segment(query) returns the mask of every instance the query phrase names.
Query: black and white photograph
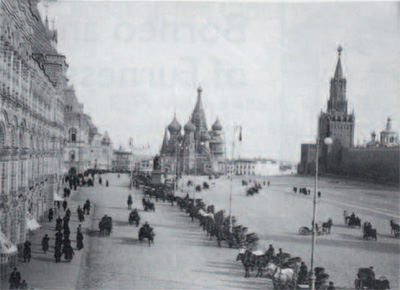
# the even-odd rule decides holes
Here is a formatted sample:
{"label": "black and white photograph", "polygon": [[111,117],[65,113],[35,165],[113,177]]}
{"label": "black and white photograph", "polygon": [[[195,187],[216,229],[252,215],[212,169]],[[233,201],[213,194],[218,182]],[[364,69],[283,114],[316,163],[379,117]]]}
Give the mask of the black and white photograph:
{"label": "black and white photograph", "polygon": [[221,1],[217,0],[0,0],[0,289],[73,289],[118,290],[138,289],[217,290],[259,289],[282,290],[377,290],[400,289],[400,1],[288,0]]}

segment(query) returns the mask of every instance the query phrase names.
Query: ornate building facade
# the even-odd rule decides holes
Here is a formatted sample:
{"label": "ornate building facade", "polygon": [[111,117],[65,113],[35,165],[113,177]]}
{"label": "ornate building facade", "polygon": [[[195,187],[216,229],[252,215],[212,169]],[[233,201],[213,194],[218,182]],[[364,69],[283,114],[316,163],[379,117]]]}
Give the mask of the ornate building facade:
{"label": "ornate building facade", "polygon": [[107,170],[111,169],[113,156],[113,152],[111,140],[107,132],[104,136],[99,133],[97,128],[93,123],[90,116],[84,112],[84,105],[78,101],[75,91],[72,87],[68,87],[65,91],[64,96],[65,135],[64,146],[64,173],[73,175],[82,174],[88,169],[102,169]]}
{"label": "ornate building facade", "polygon": [[[26,218],[40,219],[53,203],[53,193],[58,190],[61,184],[64,130],[64,107],[63,92],[67,82],[66,73],[68,66],[65,61],[65,57],[56,51],[57,35],[55,31],[50,29],[47,20],[43,23],[37,8],[37,0],[2,0],[0,4],[0,105],[0,234],[11,241],[16,247],[26,241]],[[16,263],[16,256],[6,256],[1,254],[1,277],[5,277],[9,268]]]}
{"label": "ornate building facade", "polygon": [[[327,137],[331,137],[333,141],[333,145],[320,144],[319,159],[318,161],[320,172],[383,182],[390,182],[399,183],[399,165],[400,149],[398,141],[398,133],[393,130],[390,117],[387,121],[386,129],[381,132],[380,142],[376,140],[376,135],[374,131],[371,135],[371,141],[364,146],[354,146],[355,121],[354,113],[348,114],[346,95],[346,79],[344,76],[341,63],[341,56],[342,48],[338,47],[338,60],[334,76],[330,82],[330,97],[328,101],[326,112],[321,112],[319,119],[318,139],[323,140]],[[305,174],[315,173],[316,144],[302,144],[301,151],[301,160],[298,166],[298,173]]]}
{"label": "ornate building facade", "polygon": [[219,163],[225,159],[225,147],[223,133],[223,128],[218,118],[212,126],[210,131],[208,130],[206,117],[202,102],[202,89],[198,87],[197,94],[197,101],[195,107],[187,124],[185,125],[183,135],[181,132],[182,127],[177,120],[175,115],[173,120],[165,130],[164,137],[160,153],[161,161],[161,169],[163,173],[201,174],[199,175],[219,172]]}

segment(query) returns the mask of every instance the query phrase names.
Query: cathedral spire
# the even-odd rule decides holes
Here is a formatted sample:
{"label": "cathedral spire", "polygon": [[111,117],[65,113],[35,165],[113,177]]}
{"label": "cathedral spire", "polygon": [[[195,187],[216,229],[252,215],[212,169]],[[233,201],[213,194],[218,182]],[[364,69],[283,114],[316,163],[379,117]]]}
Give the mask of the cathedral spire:
{"label": "cathedral spire", "polygon": [[202,93],[202,89],[200,86],[197,90],[197,101],[194,110],[192,114],[192,122],[196,127],[199,130],[207,130],[207,126],[205,114],[202,103],[201,95]]}

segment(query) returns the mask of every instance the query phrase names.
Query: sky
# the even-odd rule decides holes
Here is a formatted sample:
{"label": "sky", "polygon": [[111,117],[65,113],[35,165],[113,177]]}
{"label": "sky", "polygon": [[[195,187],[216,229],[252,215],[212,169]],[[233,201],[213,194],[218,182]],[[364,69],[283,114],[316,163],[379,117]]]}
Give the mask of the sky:
{"label": "sky", "polygon": [[175,111],[179,122],[183,125],[188,121],[196,101],[197,87],[201,86],[203,90],[202,98],[209,128],[218,116],[224,128],[227,154],[230,154],[234,125],[242,126],[243,141],[233,154],[243,157],[268,157],[297,162],[300,158],[300,143],[315,141],[318,114],[326,108],[329,95],[329,83],[336,66],[338,45],[343,45],[342,64],[347,81],[347,97],[350,111],[354,109],[356,118],[355,143],[369,141],[371,130],[378,132],[384,129],[387,117],[392,117],[395,131],[400,129],[399,109],[400,105],[400,45],[399,2],[256,3],[195,2],[77,1],[59,1],[48,5],[48,16],[55,20],[55,26],[58,31],[58,51],[66,55],[69,66],[68,77],[76,90],[78,98],[101,132],[108,131],[115,146],[123,145],[127,148],[130,136],[138,149],[150,143],[150,153],[157,153],[160,149],[165,128],[172,120]]}

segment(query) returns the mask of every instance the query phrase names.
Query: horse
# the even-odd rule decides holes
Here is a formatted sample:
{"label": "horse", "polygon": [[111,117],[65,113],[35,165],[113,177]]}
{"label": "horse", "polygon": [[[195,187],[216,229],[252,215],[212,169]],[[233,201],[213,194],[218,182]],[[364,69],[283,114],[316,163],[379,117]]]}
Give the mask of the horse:
{"label": "horse", "polygon": [[329,217],[328,221],[323,223],[322,226],[322,232],[326,234],[330,234],[331,232],[331,228],[333,224],[331,217],[330,219]]}
{"label": "horse", "polygon": [[293,284],[296,279],[297,279],[296,274],[297,276],[295,269],[289,268],[283,269],[278,266],[275,263],[269,262],[266,269],[266,274],[267,278],[273,279],[274,285],[284,285],[284,289],[290,288],[288,287]]}
{"label": "horse", "polygon": [[394,234],[397,238],[400,234],[400,225],[398,224],[392,219],[391,221],[390,219],[391,233],[391,234],[395,233]]}
{"label": "horse", "polygon": [[253,271],[254,269],[256,259],[254,254],[248,249],[246,250],[242,249],[237,256],[236,261],[241,261],[245,269],[245,274],[244,278],[249,278],[250,276],[250,270]]}
{"label": "horse", "polygon": [[149,248],[152,242],[153,244],[154,242],[154,237],[155,235],[152,228],[150,227],[145,228],[147,227],[142,226],[139,231],[138,236],[139,242],[140,240],[141,244],[145,237],[146,238],[148,239]]}

